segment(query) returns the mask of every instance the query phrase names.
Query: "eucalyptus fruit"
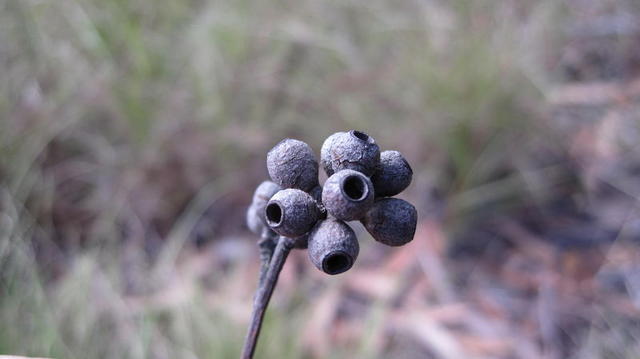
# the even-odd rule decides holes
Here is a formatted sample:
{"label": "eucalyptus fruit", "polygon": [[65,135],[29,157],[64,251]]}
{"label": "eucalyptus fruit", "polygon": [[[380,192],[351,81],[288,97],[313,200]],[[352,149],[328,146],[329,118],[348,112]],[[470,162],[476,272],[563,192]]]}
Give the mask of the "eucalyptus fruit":
{"label": "eucalyptus fruit", "polygon": [[374,199],[374,187],[370,179],[360,172],[352,170],[346,169],[337,172],[330,176],[325,183],[322,194],[322,201],[329,215],[341,220],[347,221],[358,220],[369,210],[373,203]]}
{"label": "eucalyptus fruit", "polygon": [[375,171],[380,160],[380,150],[374,139],[362,131],[352,130],[347,132],[339,132],[332,135],[325,140],[321,149],[321,162],[325,171],[328,176],[332,175],[336,172],[345,169],[352,169],[361,172],[367,176],[371,176]]}
{"label": "eucalyptus fruit", "polygon": [[263,181],[256,189],[253,196],[252,202],[247,211],[246,220],[248,228],[254,233],[260,235],[265,227],[266,225],[266,220],[264,215],[266,206],[268,202],[274,194],[281,190],[281,187],[270,181]]}
{"label": "eucalyptus fruit", "polygon": [[320,222],[312,231],[309,236],[308,245],[308,252],[311,262],[320,270],[328,274],[333,275],[342,273],[350,269],[354,263],[359,253],[359,244],[355,232],[344,222],[340,220],[330,218]]}
{"label": "eucalyptus fruit", "polygon": [[297,189],[284,189],[273,195],[265,207],[265,215],[266,221],[271,229],[282,236],[293,238],[299,237],[305,235],[316,223],[320,216],[320,210],[316,202],[310,194]]}
{"label": "eucalyptus fruit", "polygon": [[335,275],[348,271],[354,265],[359,253],[359,244],[356,234],[346,221],[359,220],[376,241],[391,246],[404,245],[413,239],[417,223],[417,212],[414,206],[403,200],[389,197],[402,192],[411,183],[413,171],[404,157],[397,151],[385,151],[381,153],[378,145],[372,137],[361,131],[352,130],[345,132],[337,132],[327,138],[322,145],[320,161],[324,170],[329,177],[322,187],[318,180],[319,164],[310,146],[304,142],[293,139],[285,139],[274,146],[267,154],[267,169],[272,181],[266,181],[260,184],[254,193],[252,202],[247,211],[247,225],[251,231],[261,236],[259,243],[262,264],[258,289],[255,295],[251,323],[244,345],[242,359],[249,359],[253,356],[265,311],[276,284],[278,276],[290,251],[295,248],[308,250],[309,259],[317,269],[329,275]]}
{"label": "eucalyptus fruit", "polygon": [[371,178],[377,197],[387,197],[397,195],[407,188],[411,182],[412,178],[413,172],[411,167],[399,151],[383,151],[380,156],[380,163],[378,169]]}
{"label": "eucalyptus fruit", "polygon": [[366,229],[372,236],[377,241],[390,246],[401,246],[411,241],[415,233],[417,222],[417,212],[414,206],[404,200],[395,198],[383,198],[375,201],[372,207],[367,213],[362,222]]}
{"label": "eucalyptus fruit", "polygon": [[269,151],[267,157],[267,169],[272,180],[283,188],[294,188],[309,191],[318,185],[318,163],[311,147],[304,142],[293,139],[284,139]]}

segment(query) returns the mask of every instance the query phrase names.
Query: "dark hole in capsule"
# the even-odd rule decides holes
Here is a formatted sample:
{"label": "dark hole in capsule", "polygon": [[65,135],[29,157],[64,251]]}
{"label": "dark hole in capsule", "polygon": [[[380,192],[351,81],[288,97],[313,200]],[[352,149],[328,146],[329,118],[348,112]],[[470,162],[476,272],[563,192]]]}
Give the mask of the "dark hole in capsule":
{"label": "dark hole in capsule", "polygon": [[352,133],[352,135],[359,139],[363,141],[368,142],[370,137],[365,133],[360,131],[354,130],[350,132]]}
{"label": "dark hole in capsule", "polygon": [[334,252],[325,258],[323,262],[323,268],[326,273],[331,274],[338,274],[346,271],[352,266],[352,261],[350,256],[343,252]]}
{"label": "dark hole in capsule", "polygon": [[350,199],[354,201],[359,201],[365,199],[368,193],[368,189],[363,179],[357,176],[349,176],[344,179],[342,189],[344,194]]}
{"label": "dark hole in capsule", "polygon": [[270,203],[272,204],[268,204],[265,211],[267,220],[271,225],[278,225],[281,223],[282,219],[282,210],[279,204],[277,203]]}

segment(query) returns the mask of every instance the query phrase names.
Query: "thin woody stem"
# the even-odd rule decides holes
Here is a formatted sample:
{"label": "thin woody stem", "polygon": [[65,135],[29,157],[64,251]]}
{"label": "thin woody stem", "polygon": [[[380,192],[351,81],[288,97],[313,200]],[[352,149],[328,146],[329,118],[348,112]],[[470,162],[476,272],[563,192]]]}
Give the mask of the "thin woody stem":
{"label": "thin woody stem", "polygon": [[260,270],[259,278],[258,287],[261,287],[265,279],[278,238],[278,235],[269,228],[265,227],[262,232],[261,237],[258,243],[259,248],[261,265]]}
{"label": "thin woody stem", "polygon": [[254,298],[253,310],[249,329],[244,344],[241,359],[252,359],[254,353],[261,327],[265,312],[276,285],[279,274],[282,269],[287,257],[293,246],[293,240],[284,237],[279,238],[266,274],[263,281],[260,282],[258,289]]}

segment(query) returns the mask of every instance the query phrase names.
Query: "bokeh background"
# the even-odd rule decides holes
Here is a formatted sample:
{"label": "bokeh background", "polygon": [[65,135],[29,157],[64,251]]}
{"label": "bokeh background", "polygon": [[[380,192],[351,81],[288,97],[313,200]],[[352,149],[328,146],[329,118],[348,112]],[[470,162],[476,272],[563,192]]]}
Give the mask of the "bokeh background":
{"label": "bokeh background", "polygon": [[266,178],[265,152],[285,136],[307,141],[318,153],[323,139],[334,132],[357,128],[373,136],[383,149],[399,149],[414,167],[414,182],[402,196],[419,209],[418,231],[412,244],[392,249],[377,243],[356,223],[362,251],[352,271],[331,277],[316,271],[302,250],[293,253],[285,267],[267,315],[257,358],[638,358],[640,354],[640,4],[637,0],[413,0],[405,1],[355,0],[238,1],[195,0],[0,0],[0,353],[65,358],[238,358],[250,313],[259,265],[255,238],[244,225],[244,213],[256,185]]}

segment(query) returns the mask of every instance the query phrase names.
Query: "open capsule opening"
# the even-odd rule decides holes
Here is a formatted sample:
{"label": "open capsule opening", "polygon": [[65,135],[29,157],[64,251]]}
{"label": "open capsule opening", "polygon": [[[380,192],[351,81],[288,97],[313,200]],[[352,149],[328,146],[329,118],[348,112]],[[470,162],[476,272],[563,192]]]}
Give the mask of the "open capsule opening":
{"label": "open capsule opening", "polygon": [[353,131],[350,131],[350,134],[358,139],[369,143],[373,142],[373,140],[370,136],[363,132],[355,130],[351,130]]}
{"label": "open capsule opening", "polygon": [[265,216],[269,225],[273,227],[277,226],[281,224],[283,219],[283,211],[279,203],[273,202],[268,204],[265,210]]}
{"label": "open capsule opening", "polygon": [[369,189],[365,181],[361,176],[355,175],[351,175],[343,178],[341,189],[344,195],[350,200],[356,202],[361,201],[367,198]]}
{"label": "open capsule opening", "polygon": [[322,263],[323,271],[331,275],[339,274],[344,272],[351,268],[353,261],[352,257],[346,253],[341,251],[337,251],[330,254],[324,259]]}

